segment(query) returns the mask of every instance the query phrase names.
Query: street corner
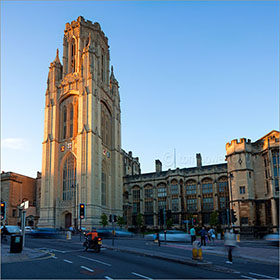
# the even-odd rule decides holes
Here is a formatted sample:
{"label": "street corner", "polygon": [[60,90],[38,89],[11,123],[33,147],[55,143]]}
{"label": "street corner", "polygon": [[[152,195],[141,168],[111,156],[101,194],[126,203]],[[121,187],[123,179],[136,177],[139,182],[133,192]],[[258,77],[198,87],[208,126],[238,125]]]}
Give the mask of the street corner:
{"label": "street corner", "polygon": [[1,252],[1,263],[6,263],[23,262],[28,261],[41,260],[49,258],[53,256],[54,254],[47,251],[34,249],[26,248],[24,248],[22,252],[18,253],[10,253],[10,246],[4,245],[2,245]]}

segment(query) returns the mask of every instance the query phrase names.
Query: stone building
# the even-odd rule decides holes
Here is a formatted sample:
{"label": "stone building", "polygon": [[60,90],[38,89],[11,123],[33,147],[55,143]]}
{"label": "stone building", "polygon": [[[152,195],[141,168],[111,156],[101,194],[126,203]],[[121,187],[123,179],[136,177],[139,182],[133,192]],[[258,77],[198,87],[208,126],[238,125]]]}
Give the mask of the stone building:
{"label": "stone building", "polygon": [[122,150],[123,162],[123,175],[126,176],[133,175],[137,175],[141,174],[141,171],[139,159],[138,157],[134,157],[133,158],[132,153],[130,150],[127,154],[124,150]]}
{"label": "stone building", "polygon": [[235,139],[226,144],[226,157],[229,176],[232,187],[232,191],[231,208],[236,212],[237,220],[235,224],[236,227],[247,228],[257,231],[265,230],[267,228],[272,228],[276,231],[279,226],[279,131],[274,130],[255,142],[251,142],[251,140],[243,138],[239,141]]}
{"label": "stone building", "polygon": [[85,218],[81,224],[88,228],[99,225],[101,213],[122,215],[122,194],[123,178],[122,171],[123,167],[121,149],[121,130],[119,86],[113,72],[113,66],[110,72],[110,57],[108,39],[97,22],[85,21],[82,16],[75,21],[66,24],[63,41],[63,57],[61,65],[58,52],[54,61],[50,64],[45,99],[45,115],[42,164],[41,208],[39,226],[44,227],[67,228],[71,226],[77,226],[79,203],[85,203]]}
{"label": "stone building", "polygon": [[135,175],[128,175],[124,177],[124,215],[129,227],[136,224],[136,218],[138,213],[144,214],[144,225],[152,228],[160,226],[159,217],[160,209],[171,210],[172,218],[173,222],[176,227],[184,227],[184,220],[188,219],[190,214],[197,219],[199,224],[209,224],[210,214],[216,210],[219,212],[221,223],[226,224],[226,209],[228,205],[229,192],[227,174],[227,164],[220,164],[204,166],[202,164],[201,154],[197,154],[197,166],[192,168],[184,168],[172,170],[162,171],[162,164],[159,159],[155,161],[155,172]]}
{"label": "stone building", "polygon": [[26,211],[26,225],[32,226],[36,226],[39,218],[40,208],[40,197],[41,177],[41,173],[37,171],[37,177],[33,178],[12,172],[1,172],[1,202],[6,202],[6,217],[5,224],[11,225],[15,225],[19,224],[20,220],[20,216],[19,209],[20,204],[25,201],[29,201],[29,207]]}

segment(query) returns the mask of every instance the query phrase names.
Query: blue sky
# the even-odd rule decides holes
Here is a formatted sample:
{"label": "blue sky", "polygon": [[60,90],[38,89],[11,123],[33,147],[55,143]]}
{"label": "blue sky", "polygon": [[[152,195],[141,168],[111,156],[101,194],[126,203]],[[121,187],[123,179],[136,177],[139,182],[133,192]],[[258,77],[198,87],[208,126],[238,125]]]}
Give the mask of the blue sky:
{"label": "blue sky", "polygon": [[163,1],[121,1],[28,1],[1,1],[1,170],[12,171],[34,177],[41,168],[44,110],[44,99],[49,63],[54,60],[57,47],[62,59],[62,41],[65,23],[75,20],[81,15],[86,19],[99,22],[109,40],[111,59],[120,87],[122,117],[122,147],[140,158],[142,172],[154,172],[154,159],[160,159],[163,164],[163,169],[174,168],[173,153],[176,148],[176,167],[195,166],[195,153],[202,153],[203,164],[212,164],[224,162],[226,143],[236,138],[250,138],[253,142],[274,129],[279,130],[279,1],[218,1],[214,2],[186,1],[173,2]]}

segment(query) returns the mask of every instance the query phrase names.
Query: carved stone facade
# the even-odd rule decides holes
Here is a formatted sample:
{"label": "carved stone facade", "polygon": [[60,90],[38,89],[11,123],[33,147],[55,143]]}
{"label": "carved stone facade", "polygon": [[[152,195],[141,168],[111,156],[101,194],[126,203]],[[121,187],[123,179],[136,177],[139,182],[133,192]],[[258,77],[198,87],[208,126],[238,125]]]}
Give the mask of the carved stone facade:
{"label": "carved stone facade", "polygon": [[37,171],[37,177],[33,178],[12,172],[1,172],[1,202],[6,202],[6,217],[5,224],[11,225],[15,225],[19,224],[20,220],[19,209],[20,204],[25,201],[29,201],[29,207],[26,211],[26,225],[31,226],[36,226],[39,218],[40,210],[40,199],[41,177],[41,173]]}
{"label": "carved stone facade", "polygon": [[230,178],[232,187],[232,192],[231,207],[236,212],[237,220],[235,224],[236,227],[255,227],[256,229],[267,228],[274,228],[275,231],[279,225],[279,132],[274,130],[258,140],[252,143],[249,139],[242,138],[239,142],[235,139],[226,145],[226,157],[228,169],[228,173],[232,174]]}
{"label": "carved stone facade", "polygon": [[109,68],[110,57],[108,39],[104,34],[99,24],[86,21],[80,16],[76,21],[66,24],[63,42],[63,66],[60,62],[58,51],[54,62],[50,63],[45,102],[45,114],[42,168],[41,211],[39,226],[44,227],[66,228],[70,226],[78,226],[78,211],[80,202],[85,204],[85,218],[82,222],[83,226],[88,228],[99,225],[101,213],[122,215],[122,188],[123,182],[122,167],[121,140],[120,102],[118,81],[114,77],[113,68]]}
{"label": "carved stone facade", "polygon": [[156,159],[156,172],[129,176],[124,177],[124,213],[128,226],[136,225],[136,218],[138,213],[142,213],[144,217],[144,222],[147,227],[159,227],[159,213],[160,209],[171,210],[173,223],[178,227],[184,227],[183,221],[187,219],[190,214],[197,219],[199,224],[208,224],[210,219],[210,215],[215,209],[219,212],[222,224],[226,224],[226,211],[229,194],[227,174],[227,164],[219,164],[206,166],[202,166],[200,154],[197,154],[197,167],[191,168],[178,168],[174,170],[162,171],[162,165],[160,161]]}

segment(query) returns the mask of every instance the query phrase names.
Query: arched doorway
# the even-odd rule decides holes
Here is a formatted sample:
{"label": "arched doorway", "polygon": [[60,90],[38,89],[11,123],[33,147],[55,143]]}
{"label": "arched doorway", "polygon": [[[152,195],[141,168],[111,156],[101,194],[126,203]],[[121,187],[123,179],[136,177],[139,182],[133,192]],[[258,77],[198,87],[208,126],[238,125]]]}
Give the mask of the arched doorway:
{"label": "arched doorway", "polygon": [[72,223],[72,214],[71,213],[67,213],[65,216],[65,228],[67,228],[71,227]]}

